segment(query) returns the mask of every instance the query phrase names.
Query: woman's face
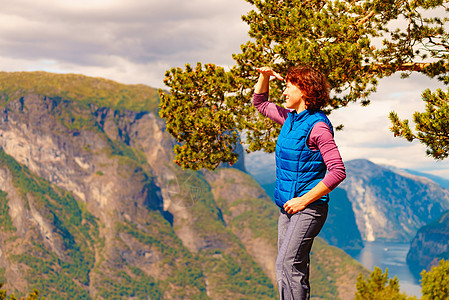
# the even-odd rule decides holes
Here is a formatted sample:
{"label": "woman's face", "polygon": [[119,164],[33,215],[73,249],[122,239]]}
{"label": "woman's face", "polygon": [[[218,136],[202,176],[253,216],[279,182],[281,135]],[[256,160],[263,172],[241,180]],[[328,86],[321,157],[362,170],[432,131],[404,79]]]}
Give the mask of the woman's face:
{"label": "woman's face", "polygon": [[283,93],[286,99],[286,107],[290,109],[295,109],[298,113],[300,108],[304,109],[306,108],[302,108],[303,103],[303,94],[299,88],[295,85],[288,81],[287,86]]}

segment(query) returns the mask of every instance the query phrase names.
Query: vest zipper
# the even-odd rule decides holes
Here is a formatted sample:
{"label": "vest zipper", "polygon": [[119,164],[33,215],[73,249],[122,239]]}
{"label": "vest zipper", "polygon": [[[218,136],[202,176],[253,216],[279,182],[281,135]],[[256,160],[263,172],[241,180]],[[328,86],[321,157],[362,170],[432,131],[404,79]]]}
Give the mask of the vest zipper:
{"label": "vest zipper", "polygon": [[288,132],[288,133],[292,131],[293,126],[293,122],[294,120],[292,116],[290,123],[290,128]]}

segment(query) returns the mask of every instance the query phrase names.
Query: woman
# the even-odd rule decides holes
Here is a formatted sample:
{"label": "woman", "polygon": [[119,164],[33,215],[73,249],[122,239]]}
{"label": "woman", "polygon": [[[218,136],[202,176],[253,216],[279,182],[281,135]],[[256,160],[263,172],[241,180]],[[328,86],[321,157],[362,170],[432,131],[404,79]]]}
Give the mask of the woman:
{"label": "woman", "polygon": [[321,110],[327,103],[329,99],[329,84],[322,73],[308,66],[301,66],[290,69],[285,79],[287,86],[283,94],[286,100],[286,109],[268,101],[269,83],[271,75],[279,80],[284,80],[281,76],[268,67],[257,68],[260,74],[253,97],[253,104],[261,113],[276,122],[283,125],[276,144],[276,181],[274,194],[276,203],[280,208],[280,215],[278,223],[278,255],[276,263],[276,275],[281,299],[310,299],[309,271],[310,253],[313,241],[323,226],[327,216],[328,208],[329,194],[346,176],[344,165],[333,137],[333,128],[331,122]]}

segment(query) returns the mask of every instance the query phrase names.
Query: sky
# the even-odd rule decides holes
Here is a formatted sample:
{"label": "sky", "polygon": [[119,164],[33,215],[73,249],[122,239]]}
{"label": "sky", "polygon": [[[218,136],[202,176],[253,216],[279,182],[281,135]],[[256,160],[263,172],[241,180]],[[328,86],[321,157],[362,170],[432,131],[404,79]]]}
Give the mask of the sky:
{"label": "sky", "polygon": [[[0,71],[30,71],[41,70],[59,73],[74,73],[106,78],[129,84],[144,84],[157,88],[164,88],[163,80],[165,71],[173,67],[183,67],[187,63],[194,64],[198,62],[229,66],[234,65],[231,54],[240,52],[240,45],[248,40],[248,26],[240,18],[253,8],[243,0],[34,0],[0,0]],[[335,138],[344,161],[360,158],[369,159],[375,163],[386,164],[434,174],[449,179],[449,160],[437,161],[425,156],[425,147],[417,142],[410,143],[394,137],[389,128],[388,113],[393,110],[402,118],[411,119],[414,111],[422,111],[424,107],[420,94],[426,89],[446,88],[436,81],[417,75],[405,80],[395,76],[381,80],[377,92],[371,96],[372,104],[367,107],[354,104],[331,114],[330,118],[334,125],[343,124],[345,129],[336,133]],[[254,170],[272,160],[272,156],[254,152],[245,158]]]}

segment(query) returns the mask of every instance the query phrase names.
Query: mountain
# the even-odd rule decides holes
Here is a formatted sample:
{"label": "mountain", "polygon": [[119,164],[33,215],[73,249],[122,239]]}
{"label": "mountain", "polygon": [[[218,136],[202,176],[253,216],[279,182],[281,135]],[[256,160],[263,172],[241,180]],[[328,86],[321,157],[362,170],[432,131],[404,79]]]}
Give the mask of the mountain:
{"label": "mountain", "polygon": [[395,172],[402,174],[406,176],[417,176],[422,178],[426,178],[438,184],[442,187],[446,189],[449,189],[449,180],[446,179],[441,177],[426,173],[413,170],[409,169],[404,169],[396,168],[391,166],[383,165],[383,166],[392,170]]}
{"label": "mountain", "polygon": [[440,217],[429,224],[420,228],[411,243],[410,249],[407,255],[407,262],[414,274],[418,277],[419,273],[424,269],[430,270],[431,267],[437,265],[441,259],[449,260],[449,210]]}
{"label": "mountain", "polygon": [[[271,200],[251,176],[235,168],[220,168],[215,171],[195,172],[181,169],[172,163],[174,141],[166,131],[164,121],[157,116],[158,97],[155,89],[142,85],[125,85],[103,79],[71,74],[54,74],[42,72],[28,72],[10,73],[0,72],[0,236],[0,281],[6,282],[5,288],[19,297],[35,287],[48,299],[275,299],[277,295],[273,270],[277,251],[276,230],[278,211]],[[367,270],[339,249],[328,245],[322,239],[317,239],[312,250],[312,294],[319,299],[349,299],[354,296],[356,279],[359,273],[367,274]]]}

